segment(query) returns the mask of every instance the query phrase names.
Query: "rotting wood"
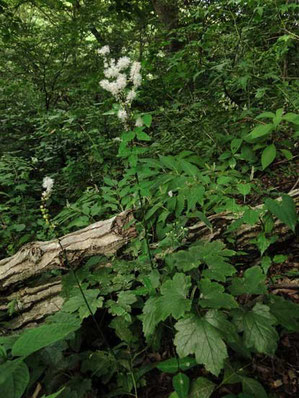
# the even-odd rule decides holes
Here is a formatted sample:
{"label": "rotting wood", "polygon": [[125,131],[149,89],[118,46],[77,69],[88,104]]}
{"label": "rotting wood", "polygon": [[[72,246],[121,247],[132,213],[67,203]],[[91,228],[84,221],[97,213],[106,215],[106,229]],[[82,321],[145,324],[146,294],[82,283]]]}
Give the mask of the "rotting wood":
{"label": "rotting wood", "polygon": [[[7,310],[9,303],[15,300],[17,307],[16,315],[9,322],[9,329],[4,332],[8,333],[26,327],[31,327],[39,323],[49,315],[61,309],[64,300],[60,295],[62,287],[60,278],[56,277],[41,283],[36,279],[37,286],[24,287],[24,282],[33,280],[37,276],[46,271],[62,268],[66,269],[64,264],[60,246],[57,240],[47,242],[33,242],[24,246],[13,256],[0,261],[0,292],[2,289],[2,298],[0,298],[0,311]],[[65,250],[69,264],[75,267],[80,265],[83,259],[100,254],[112,254],[137,235],[134,226],[123,228],[127,223],[133,219],[132,212],[125,212],[108,220],[99,222],[60,238],[61,245]],[[221,238],[228,225],[239,217],[228,212],[224,212],[207,217],[213,226],[212,232],[202,221],[189,227],[189,239],[201,239],[210,241]],[[252,247],[251,239],[255,237],[260,230],[260,226],[244,225],[235,232],[236,244],[237,249],[247,249]],[[293,235],[290,229],[278,220],[276,220],[274,231],[278,236],[279,241],[284,241]],[[299,188],[289,193],[293,198],[298,208],[299,205]],[[252,209],[262,208],[257,206]]]}

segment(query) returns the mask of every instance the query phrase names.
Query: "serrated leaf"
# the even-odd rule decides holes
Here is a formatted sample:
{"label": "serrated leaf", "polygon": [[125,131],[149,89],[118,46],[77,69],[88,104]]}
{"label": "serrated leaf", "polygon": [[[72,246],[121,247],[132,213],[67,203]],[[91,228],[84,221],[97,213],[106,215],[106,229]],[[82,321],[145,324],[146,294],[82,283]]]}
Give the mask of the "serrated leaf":
{"label": "serrated leaf", "polygon": [[232,281],[231,285],[229,289],[233,295],[250,294],[263,294],[267,292],[267,289],[265,284],[266,280],[266,277],[259,266],[255,266],[246,270],[243,278],[235,277]]}
{"label": "serrated leaf", "polygon": [[[89,308],[87,306],[83,296],[80,291],[76,291],[77,294],[73,296],[63,304],[63,311],[67,312],[72,313],[76,311],[79,311],[80,320],[90,316]],[[99,291],[95,289],[87,289],[89,290],[84,290],[84,294],[86,299],[93,314],[95,313],[97,309],[102,307],[103,303],[103,297],[98,297]]]}
{"label": "serrated leaf", "polygon": [[202,377],[199,377],[191,383],[190,393],[189,394],[188,398],[209,398],[212,394],[216,386],[215,384],[206,378]]}
{"label": "serrated leaf", "polygon": [[232,276],[236,271],[232,265],[228,263],[228,257],[232,256],[235,252],[227,250],[222,242],[218,241],[211,242],[200,242],[188,250],[192,253],[194,257],[198,258],[203,263],[207,264],[208,268],[202,272],[202,276],[219,281],[225,282],[227,276]]}
{"label": "serrated leaf", "polygon": [[161,320],[165,320],[168,316],[172,315],[176,320],[183,316],[186,312],[190,310],[191,306],[191,300],[186,298],[188,294],[189,290],[191,286],[191,277],[181,273],[176,273],[172,279],[165,282],[161,287],[161,292],[162,296],[158,298],[157,309],[159,316]]}
{"label": "serrated leaf", "polygon": [[194,254],[191,249],[189,250],[181,250],[166,257],[166,263],[172,270],[175,266],[178,270],[182,271],[187,272],[193,269],[198,268],[201,263],[199,257]]}
{"label": "serrated leaf", "polygon": [[262,385],[256,380],[252,378],[244,377],[241,378],[241,379],[243,391],[247,394],[249,394],[255,398],[268,398],[268,397]]}
{"label": "serrated leaf", "polygon": [[299,328],[299,305],[294,303],[290,300],[286,300],[280,296],[272,295],[269,306],[271,312],[282,326],[288,330],[292,332],[298,332]]}
{"label": "serrated leaf", "polygon": [[190,381],[188,377],[188,376],[183,373],[179,373],[175,376],[174,376],[172,380],[173,386],[179,398],[187,398],[188,396],[189,389],[190,385]]}
{"label": "serrated leaf", "polygon": [[297,221],[298,221],[295,204],[292,198],[288,195],[283,195],[281,202],[271,199],[265,199],[265,206],[270,212],[284,223],[290,227],[294,233]]}
{"label": "serrated leaf", "polygon": [[267,275],[267,273],[272,263],[271,258],[268,256],[266,256],[262,258],[261,263],[261,268],[262,268],[265,275]]}
{"label": "serrated leaf", "polygon": [[263,170],[264,170],[275,160],[276,156],[276,148],[274,144],[270,144],[272,145],[267,146],[264,150],[261,157],[261,162]]}
{"label": "serrated leaf", "polygon": [[154,331],[157,325],[160,321],[160,317],[157,311],[157,305],[159,298],[160,297],[150,297],[146,302],[143,308],[143,313],[141,317],[143,326],[143,330],[145,337],[148,337],[153,334]]}
{"label": "serrated leaf", "polygon": [[264,353],[272,356],[275,352],[277,347],[277,343],[279,336],[275,329],[272,325],[276,323],[276,318],[270,313],[270,309],[268,306],[258,303],[257,303],[251,311],[237,313],[236,319],[239,325],[244,332],[244,341],[247,348],[252,349],[259,353]]}
{"label": "serrated leaf", "polygon": [[225,358],[227,358],[227,351],[226,346],[223,341],[220,334],[206,319],[194,316],[190,316],[179,321],[175,324],[175,328],[177,331],[174,341],[179,357],[184,357],[191,354],[195,354],[195,356],[197,363],[202,364],[206,367],[206,369],[215,375],[218,376],[223,367]]}
{"label": "serrated leaf", "polygon": [[251,225],[255,225],[259,221],[260,211],[258,210],[247,209],[244,213],[242,219],[244,223]]}
{"label": "serrated leaf", "polygon": [[243,353],[241,354],[248,358],[248,353],[245,348],[241,347],[242,343],[236,327],[233,323],[228,320],[226,315],[222,311],[214,310],[210,310],[205,314],[205,318],[212,326],[216,328],[222,337],[229,345],[233,346],[234,350]]}
{"label": "serrated leaf", "polygon": [[12,348],[12,354],[15,356],[23,356],[25,357],[57,341],[61,340],[66,337],[71,333],[77,330],[80,326],[80,321],[74,317],[66,323],[55,323],[47,325],[43,325],[34,329],[26,330],[23,332],[14,344]]}
{"label": "serrated leaf", "polygon": [[1,397],[12,398],[21,398],[29,382],[30,377],[29,375],[29,371],[27,366],[24,362],[20,362],[18,365],[10,374],[6,379],[3,384],[0,384]]}
{"label": "serrated leaf", "polygon": [[229,309],[238,307],[238,303],[235,300],[231,294],[224,293],[224,287],[218,283],[212,282],[208,279],[202,279],[200,283],[200,293],[201,293],[199,301],[199,305],[204,308],[211,308],[215,309],[224,308]]}

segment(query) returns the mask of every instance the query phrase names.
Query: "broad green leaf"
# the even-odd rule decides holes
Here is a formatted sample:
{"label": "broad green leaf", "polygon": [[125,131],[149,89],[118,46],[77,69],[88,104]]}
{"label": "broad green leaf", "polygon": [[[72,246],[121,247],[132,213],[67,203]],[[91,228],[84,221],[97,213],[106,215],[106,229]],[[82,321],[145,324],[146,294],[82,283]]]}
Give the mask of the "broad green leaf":
{"label": "broad green leaf", "polygon": [[114,329],[116,334],[120,339],[128,344],[134,343],[135,342],[137,338],[132,332],[130,329],[130,324],[132,324],[123,317],[117,316],[112,319],[112,320],[108,326]]}
{"label": "broad green leaf", "polygon": [[275,160],[276,156],[276,148],[274,144],[270,144],[272,145],[267,146],[264,150],[261,157],[261,162],[263,170],[264,170]]}
{"label": "broad green leaf", "polygon": [[276,115],[272,112],[263,112],[263,113],[257,116],[256,119],[266,118],[273,119],[275,116]]}
{"label": "broad green leaf", "polygon": [[205,314],[205,318],[211,325],[217,329],[221,336],[229,345],[233,346],[234,350],[243,353],[241,354],[248,358],[248,353],[246,349],[240,348],[242,343],[236,327],[233,323],[228,320],[226,315],[222,311],[216,310],[210,310]]}
{"label": "broad green leaf", "polygon": [[139,131],[138,130],[137,135],[138,140],[143,141],[150,141],[151,139],[151,138],[148,134],[143,131]]}
{"label": "broad green leaf", "polygon": [[267,275],[269,269],[272,264],[271,258],[268,256],[266,256],[262,258],[261,263],[261,268],[262,268],[265,275]]}
{"label": "broad green leaf", "polygon": [[293,157],[293,156],[292,152],[286,149],[280,149],[280,150],[283,154],[287,160],[291,160]]}
{"label": "broad green leaf", "polygon": [[173,279],[165,282],[161,287],[161,292],[162,296],[158,298],[157,309],[159,316],[161,320],[165,320],[168,316],[172,315],[176,319],[178,319],[191,309],[191,300],[186,298],[188,294],[189,290],[191,286],[191,277],[181,273],[176,273]]}
{"label": "broad green leaf", "polygon": [[187,398],[188,396],[189,389],[190,385],[190,381],[188,377],[188,376],[183,373],[179,373],[175,376],[174,376],[172,380],[173,386],[179,398]]}
{"label": "broad green leaf", "polygon": [[203,263],[207,264],[208,268],[202,272],[202,276],[219,281],[225,282],[227,276],[232,276],[236,271],[232,265],[228,263],[228,257],[232,256],[236,252],[229,250],[227,250],[222,242],[218,241],[212,242],[199,242],[195,245],[189,249],[189,250],[195,258],[197,258]]}
{"label": "broad green leaf", "polygon": [[272,124],[265,124],[255,127],[245,138],[245,140],[250,143],[251,143],[258,139],[268,137],[266,136],[270,135],[274,128],[274,125]]}
{"label": "broad green leaf", "polygon": [[218,283],[212,282],[208,279],[202,279],[200,283],[200,293],[201,293],[199,301],[199,305],[204,308],[211,308],[215,309],[224,308],[229,309],[238,307],[238,303],[235,300],[233,296],[224,292],[224,287]]}
{"label": "broad green leaf", "polygon": [[179,368],[178,358],[171,358],[169,359],[161,362],[160,361],[156,367],[161,371],[167,373],[174,373],[178,372]]}
{"label": "broad green leaf", "polygon": [[10,374],[0,386],[1,397],[10,398],[21,398],[29,382],[30,377],[29,375],[29,371],[27,366],[24,362],[20,362],[18,365]]}
{"label": "broad green leaf", "polygon": [[273,119],[273,123],[275,127],[276,128],[280,123],[282,119],[283,112],[283,108],[281,108],[277,110],[274,118]]}
{"label": "broad green leaf", "polygon": [[162,165],[171,170],[178,171],[178,166],[176,161],[174,157],[170,156],[161,156],[159,157],[162,164]]}
{"label": "broad green leaf", "polygon": [[20,336],[15,343],[12,348],[12,354],[15,356],[22,356],[26,357],[35,352],[66,337],[71,333],[77,330],[80,326],[80,322],[77,318],[73,317],[72,320],[67,323],[55,323],[43,325],[34,329],[25,330]]}
{"label": "broad green leaf", "polygon": [[292,332],[298,332],[299,328],[299,305],[294,303],[290,300],[286,300],[282,297],[274,295],[271,295],[270,303],[268,304],[271,312],[282,326],[288,330]]}
{"label": "broad green leaf", "polygon": [[250,225],[254,225],[258,223],[260,215],[260,211],[258,210],[246,209],[242,217],[243,222]]}
{"label": "broad green leaf", "polygon": [[212,394],[216,386],[213,382],[208,379],[203,377],[200,377],[193,381],[192,380],[190,391],[188,398],[209,398]]}
{"label": "broad green leaf", "polygon": [[237,190],[244,196],[248,195],[250,193],[251,189],[251,184],[238,184],[237,186]]}
{"label": "broad green leaf", "polygon": [[247,348],[253,349],[257,352],[272,355],[275,353],[279,336],[275,329],[272,325],[277,322],[276,318],[270,313],[270,308],[264,304],[257,303],[252,310],[246,312],[242,311],[236,310],[236,321],[238,322],[239,326],[244,332],[244,341]]}
{"label": "broad green leaf", "polygon": [[154,331],[157,325],[160,321],[160,317],[157,310],[157,306],[159,298],[160,297],[150,297],[146,302],[143,308],[143,313],[141,317],[143,326],[143,330],[145,337],[148,337],[153,334]]}
{"label": "broad green leaf", "polygon": [[194,165],[184,159],[180,159],[179,162],[180,169],[188,175],[192,177],[197,176],[199,172],[199,169]]}
{"label": "broad green leaf", "polygon": [[225,358],[227,358],[227,351],[226,346],[223,341],[220,334],[206,319],[195,316],[189,316],[179,321],[175,324],[175,328],[177,331],[174,341],[179,357],[184,357],[194,353],[197,362],[204,365],[206,369],[215,375],[218,376],[223,367]]}
{"label": "broad green leaf", "polygon": [[152,115],[150,114],[146,114],[142,116],[142,121],[143,119],[144,124],[146,127],[150,127],[152,122]]}
{"label": "broad green leaf", "polygon": [[283,119],[294,124],[299,125],[299,115],[294,113],[286,113],[283,117]]}
{"label": "broad green leaf", "polygon": [[231,146],[231,151],[234,155],[236,153],[242,144],[243,140],[243,139],[236,138],[232,140],[231,143],[230,148]]}
{"label": "broad green leaf", "polygon": [[[265,252],[270,246],[273,243],[277,240],[277,236],[275,235],[268,238],[265,233],[259,233],[255,242],[262,256]],[[268,224],[264,223],[265,228],[266,230],[266,225]]]}
{"label": "broad green leaf", "polygon": [[0,365],[0,385],[4,383],[8,377],[10,377],[16,369],[23,361],[23,359],[19,358],[20,359],[9,360]]}
{"label": "broad green leaf", "polygon": [[168,373],[175,373],[181,370],[185,371],[197,365],[197,363],[194,358],[188,357],[184,358],[171,358],[167,360],[158,363],[157,368],[163,372]]}
{"label": "broad green leaf", "polygon": [[188,189],[184,190],[184,194],[186,194],[186,196],[188,207],[188,211],[193,210],[195,209],[196,205],[197,204],[201,204],[199,205],[203,206],[204,200],[205,188],[202,186],[198,185],[194,185]]}
{"label": "broad green leaf", "polygon": [[265,205],[268,210],[275,216],[284,223],[290,227],[293,232],[295,231],[296,224],[298,220],[295,203],[291,197],[287,195],[282,195],[282,201],[280,202],[276,200],[270,199],[265,199]]}
{"label": "broad green leaf", "polygon": [[191,270],[199,267],[201,263],[201,261],[198,255],[192,251],[192,248],[188,250],[181,250],[166,257],[166,262],[170,269],[176,268],[181,271],[187,272]]}
{"label": "broad green leaf", "polygon": [[252,378],[245,377],[241,377],[242,386],[243,390],[246,394],[250,394],[252,397],[257,398],[268,398],[268,397],[262,385],[256,380]]}
{"label": "broad green leaf", "polygon": [[266,277],[259,266],[253,266],[245,271],[243,278],[238,277],[234,277],[232,281],[231,285],[229,289],[232,294],[237,296],[243,294],[263,294],[267,292],[266,281]]}

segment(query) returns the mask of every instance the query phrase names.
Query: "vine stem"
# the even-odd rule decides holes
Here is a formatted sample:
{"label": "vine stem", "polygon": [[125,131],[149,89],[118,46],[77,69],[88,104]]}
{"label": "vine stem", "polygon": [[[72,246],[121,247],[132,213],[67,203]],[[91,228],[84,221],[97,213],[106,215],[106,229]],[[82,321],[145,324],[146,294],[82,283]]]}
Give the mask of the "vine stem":
{"label": "vine stem", "polygon": [[94,323],[99,334],[102,338],[105,344],[108,348],[108,349],[112,354],[115,358],[115,354],[111,348],[107,340],[98,323],[90,306],[86,296],[84,292],[79,279],[75,271],[68,261],[65,248],[63,248],[61,241],[59,237],[57,237],[58,243],[61,249],[64,259],[66,265],[71,271],[73,275],[80,292],[83,298],[85,304],[91,316]]}

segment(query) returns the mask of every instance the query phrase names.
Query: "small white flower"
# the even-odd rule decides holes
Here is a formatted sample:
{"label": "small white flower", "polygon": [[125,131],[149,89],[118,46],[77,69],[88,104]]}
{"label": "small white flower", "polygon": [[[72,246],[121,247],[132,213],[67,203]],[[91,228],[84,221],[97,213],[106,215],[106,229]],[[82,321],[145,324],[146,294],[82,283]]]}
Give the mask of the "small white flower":
{"label": "small white flower", "polygon": [[101,49],[100,49],[97,51],[99,55],[104,56],[110,53],[110,49],[108,45],[103,46]]}
{"label": "small white flower", "polygon": [[154,79],[154,75],[150,73],[149,72],[146,76],[148,80],[153,80]]}
{"label": "small white flower", "polygon": [[136,97],[137,94],[135,90],[133,89],[129,91],[127,95],[126,100],[127,103],[131,103]]}
{"label": "small white flower", "polygon": [[119,74],[116,81],[117,86],[119,91],[120,91],[124,90],[127,84],[127,78],[125,74]]}
{"label": "small white flower", "polygon": [[134,88],[138,88],[141,84],[142,80],[142,77],[140,73],[139,73],[135,75],[133,81]]}
{"label": "small white flower", "polygon": [[168,194],[169,197],[173,197],[173,192],[171,191],[169,191]]}
{"label": "small white flower", "polygon": [[120,58],[119,59],[117,63],[117,67],[120,72],[122,70],[128,68],[128,66],[129,66],[131,62],[130,58],[126,57],[128,56],[124,56]]}
{"label": "small white flower", "polygon": [[52,191],[54,183],[54,180],[50,177],[44,177],[42,186],[44,187],[42,188],[45,188],[47,193],[50,193]]}
{"label": "small white flower", "polygon": [[127,119],[128,116],[126,111],[124,109],[120,109],[117,114],[118,118],[123,122]]}
{"label": "small white flower", "polygon": [[141,66],[140,62],[134,61],[132,64],[130,71],[130,79],[133,83],[134,87],[136,87],[137,88],[141,83],[142,78],[140,73],[141,67]]}
{"label": "small white flower", "polygon": [[135,123],[135,126],[138,127],[142,127],[143,125],[143,121],[141,117],[138,117]]}
{"label": "small white flower", "polygon": [[122,141],[120,137],[116,137],[112,139],[112,141],[117,142],[121,142]]}
{"label": "small white flower", "polygon": [[44,177],[43,181],[42,186],[45,190],[42,194],[42,196],[43,200],[47,200],[50,196],[53,188],[54,182],[54,180],[50,177]]}

